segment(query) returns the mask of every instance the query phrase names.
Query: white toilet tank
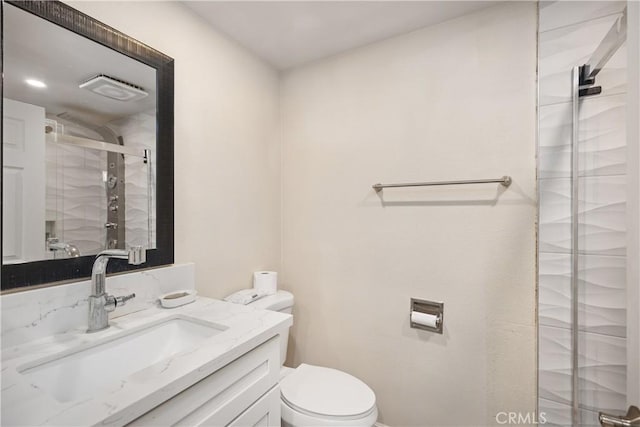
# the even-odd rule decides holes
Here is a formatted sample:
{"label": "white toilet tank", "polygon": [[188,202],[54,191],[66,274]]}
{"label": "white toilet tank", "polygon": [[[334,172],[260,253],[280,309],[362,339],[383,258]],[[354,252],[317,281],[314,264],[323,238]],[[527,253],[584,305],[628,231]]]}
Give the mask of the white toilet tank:
{"label": "white toilet tank", "polygon": [[[294,303],[294,296],[289,292],[280,290],[276,292],[276,294],[267,296],[259,299],[249,304],[250,306],[255,308],[276,311],[289,314],[292,314],[292,311]],[[281,364],[283,364],[286,358],[289,335],[289,328],[287,328],[280,333],[281,347]]]}

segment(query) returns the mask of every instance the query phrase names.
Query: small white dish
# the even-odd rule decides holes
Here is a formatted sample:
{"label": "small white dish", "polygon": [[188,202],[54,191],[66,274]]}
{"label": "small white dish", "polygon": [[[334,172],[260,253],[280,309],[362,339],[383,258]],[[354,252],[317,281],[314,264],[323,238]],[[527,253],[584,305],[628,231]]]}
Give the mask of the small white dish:
{"label": "small white dish", "polygon": [[159,297],[161,305],[165,308],[173,308],[181,306],[195,301],[197,291],[193,290],[179,290],[164,294]]}

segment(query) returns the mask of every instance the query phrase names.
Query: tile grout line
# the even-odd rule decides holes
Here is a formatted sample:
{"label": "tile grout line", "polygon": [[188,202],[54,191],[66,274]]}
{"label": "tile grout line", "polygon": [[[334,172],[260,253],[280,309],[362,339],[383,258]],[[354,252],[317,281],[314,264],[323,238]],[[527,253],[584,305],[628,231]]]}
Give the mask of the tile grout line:
{"label": "tile grout line", "polygon": [[[618,96],[626,96],[628,91],[624,90],[626,91],[606,94],[601,94],[596,97],[598,98],[587,98],[581,102],[587,101],[591,101],[587,103],[591,103],[600,99],[613,97]],[[540,104],[540,108],[546,107],[557,106],[565,104],[569,106],[573,103],[570,101],[557,101],[559,102],[545,103]]]}
{"label": "tile grout line", "polygon": [[559,30],[568,28],[573,26],[577,26],[594,21],[602,20],[602,19],[622,14],[622,10],[618,12],[614,12],[607,14],[592,18],[586,19],[569,24],[564,25],[552,28],[539,32],[540,35]]}
{"label": "tile grout line", "polygon": [[[624,173],[626,174],[614,174],[592,175],[579,175],[579,179],[594,178],[616,178],[614,177],[622,178],[626,178],[628,174]],[[540,176],[539,181],[551,180],[556,180],[571,179],[571,176],[560,176],[558,177],[541,177]]]}
{"label": "tile grout line", "polygon": [[[583,329],[584,330],[579,330],[579,333],[583,334],[596,335],[594,336],[604,337],[623,340],[626,342],[627,338],[626,336],[622,337],[617,335],[613,335],[596,332],[587,331]],[[540,326],[545,328],[549,328],[557,330],[572,332],[570,327],[566,328],[559,326],[550,325],[542,324],[541,322]]]}
{"label": "tile grout line", "polygon": [[[578,252],[578,256],[597,257],[622,258],[627,258],[626,255],[622,255],[600,254],[594,254],[590,253]],[[557,252],[543,251],[538,252],[541,254],[558,255],[571,255],[571,252]]]}

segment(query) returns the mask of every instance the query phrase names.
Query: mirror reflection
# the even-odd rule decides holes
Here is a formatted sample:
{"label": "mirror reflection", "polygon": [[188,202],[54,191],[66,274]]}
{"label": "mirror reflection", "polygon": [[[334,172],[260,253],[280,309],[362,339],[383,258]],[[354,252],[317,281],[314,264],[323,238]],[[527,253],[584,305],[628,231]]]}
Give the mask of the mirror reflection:
{"label": "mirror reflection", "polygon": [[3,152],[3,264],[91,255],[110,248],[125,248],[136,245],[155,249],[156,73],[155,69],[6,3],[3,20],[4,36]]}

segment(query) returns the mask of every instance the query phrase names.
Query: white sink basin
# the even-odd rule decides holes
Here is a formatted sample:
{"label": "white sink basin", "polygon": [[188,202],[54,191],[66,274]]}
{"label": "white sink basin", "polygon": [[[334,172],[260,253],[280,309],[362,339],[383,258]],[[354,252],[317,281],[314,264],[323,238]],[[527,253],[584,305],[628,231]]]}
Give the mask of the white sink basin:
{"label": "white sink basin", "polygon": [[125,332],[96,342],[87,347],[80,348],[20,367],[18,371],[37,387],[45,391],[60,402],[75,401],[95,396],[110,390],[115,390],[120,387],[125,379],[134,373],[179,353],[196,348],[200,342],[224,331],[227,327],[182,316],[177,316],[134,330]]}

